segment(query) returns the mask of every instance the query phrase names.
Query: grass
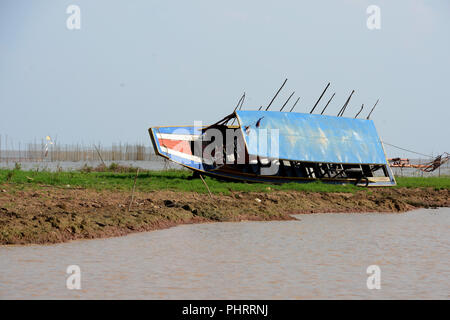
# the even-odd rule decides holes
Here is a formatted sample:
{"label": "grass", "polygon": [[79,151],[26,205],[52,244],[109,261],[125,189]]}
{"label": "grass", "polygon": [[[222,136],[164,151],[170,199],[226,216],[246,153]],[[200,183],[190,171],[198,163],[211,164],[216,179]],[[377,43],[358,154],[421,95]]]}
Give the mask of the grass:
{"label": "grass", "polygon": [[[12,170],[0,169],[0,183],[7,183],[14,184],[19,186],[37,188],[42,185],[48,185],[64,187],[77,187],[101,190],[132,190],[135,173],[131,172],[111,172],[105,171],[101,172],[87,171],[54,172],[44,171],[23,171],[18,169]],[[278,185],[254,183],[224,182],[208,177],[204,177],[212,193],[228,194],[232,191],[247,192],[267,192],[279,190],[290,190],[316,192],[354,192],[358,190],[370,190],[350,185],[343,185],[327,184],[319,182],[303,183],[291,183]],[[200,179],[187,179],[192,175],[190,171],[170,170],[168,171],[144,171],[139,174],[136,189],[140,191],[170,190],[179,191],[193,191],[203,193],[208,192]],[[430,177],[426,178],[410,177],[397,177],[397,187],[418,188],[431,187],[437,189],[450,189],[450,176],[444,177]]]}
{"label": "grass", "polygon": [[396,177],[397,187],[416,188],[423,188],[432,187],[437,190],[446,189],[450,189],[450,176],[443,176],[439,177]]}

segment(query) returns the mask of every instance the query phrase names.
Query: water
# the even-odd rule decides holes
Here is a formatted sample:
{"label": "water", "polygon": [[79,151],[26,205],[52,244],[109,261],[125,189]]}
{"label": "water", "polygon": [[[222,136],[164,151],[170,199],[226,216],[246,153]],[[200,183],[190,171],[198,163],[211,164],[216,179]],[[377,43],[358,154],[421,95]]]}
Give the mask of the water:
{"label": "water", "polygon": [[[419,210],[403,214],[320,214],[295,216],[301,220],[294,221],[219,223],[180,226],[170,229],[137,234],[116,238],[78,241],[56,245],[0,247],[0,299],[35,298],[64,299],[68,298],[97,299],[274,299],[310,299],[314,298],[385,299],[397,298],[412,299],[448,299],[450,292],[450,207],[433,210]],[[81,290],[67,290],[65,269],[74,263],[81,268]],[[368,290],[366,268],[374,264],[381,268],[381,290]]]}

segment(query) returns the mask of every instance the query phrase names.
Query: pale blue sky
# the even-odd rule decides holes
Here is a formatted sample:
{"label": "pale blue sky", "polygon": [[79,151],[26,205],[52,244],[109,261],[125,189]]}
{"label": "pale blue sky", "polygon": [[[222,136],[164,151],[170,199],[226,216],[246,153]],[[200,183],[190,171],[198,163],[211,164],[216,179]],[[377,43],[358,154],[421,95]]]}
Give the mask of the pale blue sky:
{"label": "pale blue sky", "polygon": [[[256,108],[268,102],[286,77],[290,79],[274,105],[276,110],[294,89],[301,99],[295,110],[302,112],[309,111],[327,83],[331,84],[318,109],[322,108],[332,93],[337,92],[327,114],[336,114],[352,90],[357,90],[345,115],[355,115],[363,102],[366,106],[365,114],[378,98],[382,98],[373,116],[379,134],[385,141],[428,154],[450,151],[450,0],[359,1],[355,0],[305,1],[212,1],[142,1],[58,0],[48,1],[0,0],[0,133],[23,143],[51,135],[63,143],[100,141],[105,145],[115,142],[143,142],[150,144],[147,132],[148,126],[192,124],[195,119],[209,124],[231,112],[243,91],[247,93],[244,109]],[[366,26],[366,9],[371,3],[381,7],[381,30],[368,30]],[[66,29],[66,9],[71,3],[81,7],[81,30]],[[389,155],[411,155],[386,147]]]}

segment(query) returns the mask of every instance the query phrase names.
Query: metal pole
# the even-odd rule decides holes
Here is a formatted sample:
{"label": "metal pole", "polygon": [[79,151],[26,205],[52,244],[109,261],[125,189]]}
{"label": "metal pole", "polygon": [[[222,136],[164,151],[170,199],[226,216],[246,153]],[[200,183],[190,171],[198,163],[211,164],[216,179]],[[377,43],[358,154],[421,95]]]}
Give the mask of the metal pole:
{"label": "metal pole", "polygon": [[300,96],[296,101],[292,107],[289,112],[292,112],[296,105],[300,99]]}
{"label": "metal pole", "polygon": [[244,93],[240,98],[233,112],[235,112],[238,108],[241,102],[245,97],[245,91]]}
{"label": "metal pole", "polygon": [[265,110],[266,111],[268,110],[275,99],[284,86],[288,79],[285,79],[285,80],[280,88],[272,99],[271,101]]}
{"label": "metal pole", "polygon": [[[233,112],[234,113],[236,111],[240,104],[241,104],[241,108],[243,103],[243,102],[245,98],[245,91],[239,100]],[[234,118],[231,124],[231,126],[234,124],[235,120]],[[240,108],[239,109],[240,111]]]}
{"label": "metal pole", "polygon": [[322,111],[321,114],[322,115],[328,106],[331,101],[335,95],[335,93],[333,93],[333,94]]}
{"label": "metal pole", "polygon": [[239,110],[241,110],[246,96],[245,91],[242,97],[242,100],[240,105]]}
{"label": "metal pole", "polygon": [[295,90],[289,97],[283,105],[281,109],[279,110],[282,111],[291,98],[295,93]]}
{"label": "metal pole", "polygon": [[358,115],[362,112],[364,105],[363,103],[360,110],[355,116],[356,119]]}
{"label": "metal pole", "polygon": [[310,114],[314,111],[319,102],[330,85],[330,82],[329,82],[322,93],[319,98],[310,112]]}
{"label": "metal pole", "polygon": [[368,115],[366,119],[368,120],[370,117],[370,116],[375,108],[379,101],[379,99],[378,99]]}
{"label": "metal pole", "polygon": [[349,97],[339,112],[337,116],[339,117],[343,115],[343,113],[345,110],[345,109],[347,106],[351,98],[355,91],[353,89]]}

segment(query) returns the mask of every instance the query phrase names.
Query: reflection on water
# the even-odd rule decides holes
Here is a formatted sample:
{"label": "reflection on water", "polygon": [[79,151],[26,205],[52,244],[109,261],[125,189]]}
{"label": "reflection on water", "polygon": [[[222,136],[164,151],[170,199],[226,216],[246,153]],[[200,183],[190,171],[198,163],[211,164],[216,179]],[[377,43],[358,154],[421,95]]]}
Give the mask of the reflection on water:
{"label": "reflection on water", "polygon": [[[0,247],[0,299],[27,298],[76,298],[215,299],[278,299],[341,298],[378,298],[382,299],[401,298],[433,298],[448,299],[450,291],[450,207],[436,210],[419,210],[403,214],[330,214],[300,215],[298,221],[221,223],[196,225],[185,225],[166,230],[136,234],[118,238],[79,241],[50,246]],[[73,264],[80,265],[82,290],[66,290],[66,267]],[[373,263],[381,267],[381,290],[368,290],[366,268]]]}

